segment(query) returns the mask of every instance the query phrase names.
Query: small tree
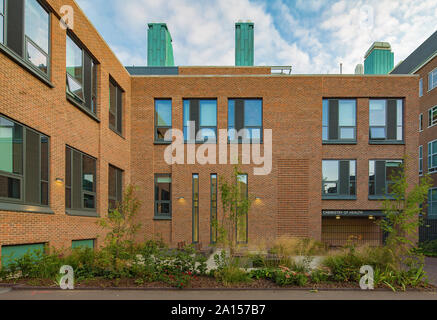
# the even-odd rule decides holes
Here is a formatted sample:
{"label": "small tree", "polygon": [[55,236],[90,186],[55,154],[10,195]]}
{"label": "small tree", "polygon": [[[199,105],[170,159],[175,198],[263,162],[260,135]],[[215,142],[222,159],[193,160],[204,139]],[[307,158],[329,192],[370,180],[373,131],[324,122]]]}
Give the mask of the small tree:
{"label": "small tree", "polygon": [[111,253],[112,263],[115,270],[117,267],[117,262],[122,254],[126,254],[133,246],[134,240],[134,236],[141,226],[141,224],[136,222],[136,216],[141,205],[135,194],[135,187],[129,184],[124,191],[122,201],[118,203],[116,208],[109,211],[108,216],[99,220],[98,224],[102,227],[109,230],[105,238],[106,248]]}
{"label": "small tree", "polygon": [[379,223],[383,231],[387,233],[386,245],[392,254],[398,270],[404,265],[412,268],[421,258],[417,253],[417,248],[416,235],[421,222],[419,218],[422,209],[421,205],[427,201],[428,189],[432,186],[431,179],[428,175],[424,176],[417,185],[410,186],[406,178],[407,159],[405,158],[402,165],[394,173],[389,179],[392,181],[390,194],[390,198],[386,198],[383,203],[383,210],[386,219],[382,219]]}
{"label": "small tree", "polygon": [[247,215],[251,205],[252,200],[250,199],[249,195],[242,192],[241,188],[242,184],[238,180],[240,175],[244,175],[236,164],[234,167],[233,173],[230,181],[223,177],[219,179],[220,197],[221,195],[222,209],[223,213],[221,219],[221,224],[217,221],[213,222],[213,226],[217,228],[219,234],[217,241],[221,243],[229,248],[231,256],[233,255],[238,244],[237,238],[238,228],[241,228],[240,219]]}

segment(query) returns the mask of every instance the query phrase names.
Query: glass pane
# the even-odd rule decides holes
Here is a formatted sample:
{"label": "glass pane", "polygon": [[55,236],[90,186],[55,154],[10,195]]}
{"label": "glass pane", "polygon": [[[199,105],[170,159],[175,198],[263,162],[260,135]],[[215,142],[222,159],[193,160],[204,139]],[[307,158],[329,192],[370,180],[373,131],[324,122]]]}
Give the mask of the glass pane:
{"label": "glass pane", "polygon": [[331,183],[324,183],[323,186],[323,193],[326,194],[337,194],[337,183],[333,182]]}
{"label": "glass pane", "polygon": [[197,137],[199,141],[213,140],[215,140],[216,136],[216,130],[212,128],[204,128],[200,129],[198,134]]}
{"label": "glass pane", "polygon": [[158,177],[157,180],[156,185],[156,189],[155,200],[165,200],[170,201],[171,199],[171,178],[169,177]]}
{"label": "glass pane", "polygon": [[71,75],[67,74],[67,81],[68,91],[80,98],[83,99],[83,92],[81,84],[78,83]]}
{"label": "glass pane", "polygon": [[370,122],[370,126],[385,126],[386,124],[386,100],[369,100],[369,104],[370,112],[369,116]]}
{"label": "glass pane", "polygon": [[394,180],[394,177],[399,175],[400,165],[401,167],[401,162],[393,161],[387,161],[386,164],[386,179],[389,180]]}
{"label": "glass pane", "polygon": [[431,191],[431,193],[430,197],[431,201],[437,201],[437,189],[433,189],[429,191]]}
{"label": "glass pane", "polygon": [[4,14],[4,0],[0,0],[0,14]]}
{"label": "glass pane", "polygon": [[251,128],[249,129],[248,130],[249,137],[252,141],[253,142],[260,142],[261,140],[261,129],[257,128]]}
{"label": "glass pane", "polygon": [[350,175],[351,177],[355,177],[356,173],[356,161],[350,161]]}
{"label": "glass pane", "polygon": [[323,111],[322,118],[322,122],[323,126],[328,126],[329,120],[329,101],[327,100],[323,100],[323,108],[322,113]]}
{"label": "glass pane", "polygon": [[432,150],[431,154],[432,152],[432,154],[437,153],[437,140],[436,140],[432,142],[431,141]]}
{"label": "glass pane", "polygon": [[397,124],[398,126],[402,126],[403,124],[403,100],[397,100]]}
{"label": "glass pane", "polygon": [[117,90],[115,86],[111,81],[109,84],[109,89],[110,93],[109,97],[110,101],[109,102],[109,123],[111,127],[115,128],[116,127],[116,123],[117,97]]}
{"label": "glass pane", "polygon": [[75,43],[71,38],[67,36],[66,53],[66,65],[67,73],[71,75],[82,88],[83,79],[82,75],[83,71],[83,60],[82,51]]}
{"label": "glass pane", "polygon": [[10,177],[1,176],[0,174],[0,198],[20,199],[21,196],[20,187],[21,184],[19,179],[15,179]]}
{"label": "glass pane", "polygon": [[4,118],[0,117],[0,170],[6,172],[18,174],[22,174],[23,162],[23,130],[21,126],[16,124],[15,123]]}
{"label": "glass pane", "polygon": [[158,214],[167,215],[171,214],[170,213],[170,204],[168,203],[158,203]]}
{"label": "glass pane", "polygon": [[340,139],[355,139],[355,128],[340,128]]}
{"label": "glass pane", "polygon": [[[165,140],[165,135],[168,130],[171,130],[168,128],[157,128],[156,135],[156,139],[159,140]],[[171,139],[168,140],[171,141]]]}
{"label": "glass pane", "polygon": [[403,129],[400,125],[400,127],[397,127],[397,140],[399,140],[399,141],[403,139]]}
{"label": "glass pane", "polygon": [[228,128],[236,126],[235,125],[235,100],[231,99],[228,102]]}
{"label": "glass pane", "polygon": [[109,191],[108,193],[109,197],[116,198],[117,194],[116,189],[117,191],[116,178],[116,170],[114,167],[110,166],[109,167],[109,187]]}
{"label": "glass pane", "polygon": [[[1,14],[0,17],[0,43],[4,44],[4,18]],[[0,4],[1,2],[3,0],[0,0]]]}
{"label": "glass pane", "polygon": [[96,163],[95,159],[93,159],[85,155],[83,155],[83,169],[82,167],[83,175],[83,190],[93,192],[96,190],[95,181],[96,171],[95,173],[96,168],[95,167]]}
{"label": "glass pane", "polygon": [[244,125],[247,126],[262,126],[262,100],[258,99],[254,100],[245,100],[244,105]]}
{"label": "glass pane", "polygon": [[339,168],[338,161],[334,160],[335,161],[325,160],[322,163],[323,181],[338,181],[339,173]]}
{"label": "glass pane", "polygon": [[172,101],[170,100],[156,100],[155,102],[156,114],[156,125],[159,126],[165,126],[169,127],[172,126]]}
{"label": "glass pane", "polygon": [[48,163],[49,159],[48,152],[49,154],[48,145],[48,138],[44,136],[41,136],[41,180],[46,181],[48,181],[49,177],[48,170]]}
{"label": "glass pane", "polygon": [[65,194],[65,200],[66,208],[71,208],[71,189],[67,188],[66,187]]}
{"label": "glass pane", "polygon": [[94,209],[95,207],[95,197],[94,195],[84,194],[84,208],[90,209]]}
{"label": "glass pane", "polygon": [[437,155],[433,155],[432,157],[432,161],[431,166],[433,168],[437,167]]}
{"label": "glass pane", "polygon": [[25,5],[25,32],[28,37],[34,42],[43,50],[48,54],[49,42],[49,15],[41,6],[36,0],[26,0]]}
{"label": "glass pane", "polygon": [[370,138],[373,139],[384,139],[386,138],[385,127],[371,127],[370,130]]}
{"label": "glass pane", "polygon": [[41,204],[44,205],[48,205],[48,182],[42,182],[41,185]]}
{"label": "glass pane", "polygon": [[356,101],[354,100],[339,100],[339,126],[355,126],[356,120]]}
{"label": "glass pane", "polygon": [[190,111],[190,101],[188,100],[184,100],[183,105],[183,120],[184,126],[188,126],[188,122],[190,121],[190,115],[189,117]]}
{"label": "glass pane", "polygon": [[328,140],[328,127],[323,127],[322,130],[322,139],[324,140]]}
{"label": "glass pane", "polygon": [[215,100],[200,100],[200,126],[208,126],[215,127],[217,124],[217,104]]}

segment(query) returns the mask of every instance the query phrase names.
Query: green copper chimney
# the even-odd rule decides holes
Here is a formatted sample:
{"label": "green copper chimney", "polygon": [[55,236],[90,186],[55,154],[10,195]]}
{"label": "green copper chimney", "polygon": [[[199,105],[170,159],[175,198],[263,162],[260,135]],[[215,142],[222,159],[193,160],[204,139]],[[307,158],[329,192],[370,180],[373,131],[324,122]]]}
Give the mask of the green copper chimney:
{"label": "green copper chimney", "polygon": [[172,43],[172,39],[167,27],[166,23],[149,23],[148,26],[148,50],[147,54],[148,62],[148,66],[174,66],[174,60]]}
{"label": "green copper chimney", "polygon": [[364,74],[373,75],[378,75],[387,74],[391,72],[394,67],[394,54],[391,50],[390,44],[386,42],[374,42],[367,52],[365,56],[364,67]]}
{"label": "green copper chimney", "polygon": [[248,22],[237,22],[235,25],[235,66],[254,66],[254,23]]}

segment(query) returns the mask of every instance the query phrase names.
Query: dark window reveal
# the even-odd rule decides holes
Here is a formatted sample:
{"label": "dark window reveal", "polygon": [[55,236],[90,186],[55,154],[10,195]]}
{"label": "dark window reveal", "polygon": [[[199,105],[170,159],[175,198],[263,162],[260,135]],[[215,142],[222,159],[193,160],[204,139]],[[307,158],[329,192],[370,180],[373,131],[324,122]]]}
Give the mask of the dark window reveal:
{"label": "dark window reveal", "polygon": [[96,159],[69,147],[66,147],[66,180],[65,184],[66,208],[78,210],[83,210],[96,211]]}
{"label": "dark window reveal", "polygon": [[171,175],[163,174],[156,174],[155,177],[155,218],[171,218],[172,211],[171,210],[171,184],[172,182]]}
{"label": "dark window reveal", "polygon": [[370,160],[369,163],[369,195],[372,196],[380,196],[380,197],[388,195],[392,192],[392,187],[393,183],[392,179],[399,174],[402,167],[402,160]]}
{"label": "dark window reveal", "polygon": [[323,176],[322,191],[323,198],[327,198],[332,197],[334,198],[356,196],[356,160],[322,160],[322,172]]}
{"label": "dark window reveal", "polygon": [[108,190],[109,210],[113,210],[113,209],[117,208],[118,204],[122,201],[122,197],[123,181],[122,182],[123,171],[111,165],[109,165],[109,175]]}
{"label": "dark window reveal", "polygon": [[110,97],[109,112],[109,127],[114,131],[122,135],[123,111],[123,91],[119,85],[112,79],[110,79],[109,86]]}
{"label": "dark window reveal", "polygon": [[10,201],[18,203],[47,206],[49,202],[49,141],[48,137],[4,117],[0,117],[0,197],[1,201]]}

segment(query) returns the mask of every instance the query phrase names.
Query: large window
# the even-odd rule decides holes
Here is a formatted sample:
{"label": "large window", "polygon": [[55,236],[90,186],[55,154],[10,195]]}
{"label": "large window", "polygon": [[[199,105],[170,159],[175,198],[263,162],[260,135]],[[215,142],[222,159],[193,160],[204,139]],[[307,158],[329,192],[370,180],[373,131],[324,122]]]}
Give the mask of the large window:
{"label": "large window", "polygon": [[122,201],[123,185],[123,171],[111,165],[109,165],[108,193],[109,209],[110,210],[117,208],[118,204]]}
{"label": "large window", "polygon": [[192,177],[192,231],[192,242],[194,243],[198,243],[199,241],[199,175],[197,174],[193,174]]}
{"label": "large window", "polygon": [[80,47],[74,39],[69,35],[67,35],[66,46],[67,94],[88,111],[96,115],[97,109],[97,64],[88,52]]}
{"label": "large window", "polygon": [[119,85],[112,79],[110,79],[109,86],[110,97],[109,112],[109,127],[114,131],[122,135],[123,117],[123,91]]}
{"label": "large window", "polygon": [[[238,243],[248,243],[248,212],[242,212],[243,208],[237,207],[237,215],[236,238]],[[247,174],[242,174],[237,176],[238,191],[240,199],[247,199],[248,195],[248,178]]]}
{"label": "large window", "polygon": [[[155,141],[160,142],[166,141],[165,136],[166,132],[172,128],[172,99],[156,99],[155,102]],[[167,141],[171,143],[171,140]]]}
{"label": "large window", "polygon": [[370,160],[369,163],[369,196],[382,197],[388,195],[392,192],[392,187],[393,183],[392,179],[399,174],[402,167],[402,160]]}
{"label": "large window", "polygon": [[432,173],[437,171],[437,140],[435,140],[428,143],[428,172]]}
{"label": "large window", "polygon": [[419,175],[422,175],[423,173],[423,147],[421,144],[419,147]]}
{"label": "large window", "polygon": [[66,167],[65,190],[65,196],[66,208],[73,214],[81,212],[95,212],[89,215],[95,215],[96,207],[96,185],[97,181],[96,176],[96,159],[72,148],[66,146]]}
{"label": "large window", "polygon": [[347,142],[356,140],[356,100],[352,99],[347,100],[345,99],[340,100],[336,99],[323,99],[323,112],[322,131],[323,141],[332,141]]}
{"label": "large window", "polygon": [[218,224],[217,215],[217,174],[211,174],[211,178],[210,176],[211,182],[211,206],[210,211],[211,209],[210,223],[211,243],[214,243],[213,244],[217,242],[217,235],[218,227],[217,222]]}
{"label": "large window", "polygon": [[398,99],[398,100],[371,99],[369,102],[369,131],[371,141],[403,141],[403,100]]}
{"label": "large window", "polygon": [[437,87],[437,68],[435,69],[429,73],[428,78],[428,91],[430,91]]}
{"label": "large window", "polygon": [[[189,99],[190,100],[185,99],[183,102],[183,114],[184,136],[184,140],[191,142],[216,142],[217,130],[217,100]],[[190,131],[189,124],[190,121],[194,122],[194,126]]]}
{"label": "large window", "polygon": [[437,188],[433,188],[429,190],[428,199],[428,219],[437,219]]}
{"label": "large window", "polygon": [[23,58],[32,68],[47,77],[49,72],[50,40],[50,13],[36,0],[7,0],[9,1],[0,0],[0,42],[5,44],[19,56]]}
{"label": "large window", "polygon": [[356,195],[356,160],[322,160],[322,171],[323,177],[322,194],[324,199],[328,198],[355,197]]}
{"label": "large window", "polygon": [[433,126],[437,124],[437,106],[432,107],[434,108],[429,109],[428,114],[428,127],[429,127]]}
{"label": "large window", "polygon": [[[229,138],[230,142],[235,143],[247,142],[258,143],[262,142],[263,126],[263,106],[262,99],[229,99],[228,104],[228,124]],[[237,136],[237,133],[244,128],[246,130],[244,136]]]}
{"label": "large window", "polygon": [[48,137],[4,117],[0,117],[0,201],[5,201],[24,204],[28,204],[48,206],[49,202],[49,141]]}
{"label": "large window", "polygon": [[171,188],[172,180],[171,175],[167,174],[156,174],[155,177],[155,218],[171,218],[172,213],[171,196]]}

